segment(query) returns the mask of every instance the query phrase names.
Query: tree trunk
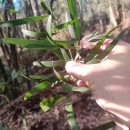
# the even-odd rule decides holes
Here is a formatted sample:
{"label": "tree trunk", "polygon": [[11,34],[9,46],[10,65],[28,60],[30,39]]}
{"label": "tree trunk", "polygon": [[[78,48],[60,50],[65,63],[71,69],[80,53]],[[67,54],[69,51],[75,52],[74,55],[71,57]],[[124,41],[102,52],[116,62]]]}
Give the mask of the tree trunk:
{"label": "tree trunk", "polygon": [[[19,68],[17,56],[17,50],[15,45],[10,45],[10,51],[8,51],[8,47],[6,45],[7,52],[9,53],[10,61],[12,68],[18,70]],[[4,21],[7,21],[16,19],[16,15],[8,12],[6,8],[4,11]],[[14,28],[8,27],[7,32],[9,32],[5,34],[8,34],[4,37],[16,37],[16,28]],[[12,8],[13,7],[13,3],[9,3],[12,4]]]}
{"label": "tree trunk", "polygon": [[[34,0],[30,0],[30,1],[32,8],[33,14],[34,16],[38,16],[41,15],[41,14],[39,10],[38,1]],[[44,22],[40,21],[36,23],[38,29],[42,31],[44,31],[43,23]]]}
{"label": "tree trunk", "polygon": [[110,20],[112,24],[114,27],[117,26],[116,16],[112,6],[111,0],[108,0],[109,6],[109,10]]}

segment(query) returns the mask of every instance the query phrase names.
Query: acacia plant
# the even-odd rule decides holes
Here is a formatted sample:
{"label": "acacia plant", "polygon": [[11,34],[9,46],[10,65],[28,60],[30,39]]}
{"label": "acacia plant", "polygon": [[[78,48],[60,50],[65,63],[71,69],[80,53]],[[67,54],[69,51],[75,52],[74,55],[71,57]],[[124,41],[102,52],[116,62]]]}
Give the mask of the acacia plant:
{"label": "acacia plant", "polygon": [[[74,84],[77,79],[67,74],[66,70],[58,71],[56,69],[57,66],[61,66],[63,67],[66,63],[68,61],[73,60],[81,62],[85,64],[92,64],[100,62],[100,61],[106,57],[116,44],[126,29],[124,30],[115,37],[113,39],[111,43],[107,46],[105,50],[101,51],[99,51],[103,43],[107,38],[111,38],[111,34],[117,27],[114,28],[105,34],[101,36],[97,36],[88,42],[86,42],[81,48],[80,44],[83,38],[84,39],[90,38],[96,35],[98,34],[96,33],[90,34],[83,37],[81,37],[82,30],[81,29],[81,24],[80,24],[82,20],[77,14],[76,9],[74,4],[74,0],[67,0],[69,14],[66,17],[66,22],[59,25],[53,13],[43,0],[41,0],[41,5],[46,15],[44,16],[29,17],[10,21],[0,23],[0,27],[4,27],[15,26],[32,23],[32,22],[36,22],[48,18],[46,26],[46,31],[44,32],[37,31],[35,32],[28,30],[22,30],[23,33],[28,36],[33,37],[33,39],[34,40],[29,39],[13,38],[5,38],[1,39],[2,43],[19,45],[26,48],[30,48],[40,50],[48,50],[52,52],[56,56],[58,60],[54,61],[34,61],[33,64],[34,66],[45,67],[49,67],[53,68],[53,73],[45,75],[30,75],[27,79],[33,80],[37,82],[39,81],[39,84],[38,84],[26,93],[23,100],[27,100],[31,97],[38,93],[42,90],[44,90],[48,88],[51,89],[55,87],[54,84],[59,83],[61,88],[61,91],[66,92],[63,96],[54,96],[44,99],[40,102],[40,106],[43,110],[45,112],[50,110],[56,103],[61,101],[65,99],[69,102],[65,104],[65,108],[67,116],[67,120],[72,130],[77,130],[79,129],[75,120],[72,107],[73,105],[70,99],[70,98],[73,94],[73,92],[85,93],[91,91],[91,89],[90,88],[82,87],[78,87]],[[116,124],[112,121],[102,125],[95,128],[93,129],[95,130],[102,129],[106,129],[114,126]],[[65,37],[63,30],[64,28],[68,28],[68,32],[70,32],[71,36],[71,40],[68,41]],[[64,38],[63,40],[58,40],[54,37],[57,33],[61,33]],[[93,48],[86,52],[86,48],[95,43],[96,41],[97,43]],[[82,17],[82,0],[78,0],[81,12],[79,13]],[[85,56],[82,56],[82,52],[84,52]]]}

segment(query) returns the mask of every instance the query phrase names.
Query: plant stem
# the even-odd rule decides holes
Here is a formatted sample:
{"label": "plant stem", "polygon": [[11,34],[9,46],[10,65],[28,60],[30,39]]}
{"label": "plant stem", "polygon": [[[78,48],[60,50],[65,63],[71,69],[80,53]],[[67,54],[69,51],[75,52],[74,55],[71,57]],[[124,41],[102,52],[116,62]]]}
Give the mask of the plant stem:
{"label": "plant stem", "polygon": [[72,61],[74,61],[70,48],[69,50],[70,56]]}

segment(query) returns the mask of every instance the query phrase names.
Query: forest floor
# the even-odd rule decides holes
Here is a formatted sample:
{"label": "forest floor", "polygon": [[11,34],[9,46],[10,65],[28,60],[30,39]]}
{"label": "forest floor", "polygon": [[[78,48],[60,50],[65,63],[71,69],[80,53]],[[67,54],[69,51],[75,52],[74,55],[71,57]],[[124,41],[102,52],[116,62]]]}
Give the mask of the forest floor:
{"label": "forest floor", "polygon": [[[30,100],[26,101],[23,100],[23,95],[19,97],[15,100],[13,101],[9,104],[2,107],[0,111],[0,124],[7,124],[11,127],[16,129],[10,129],[13,130],[24,130],[23,120],[25,118],[27,125],[28,130],[70,130],[69,126],[66,122],[66,113],[64,108],[65,100],[61,102],[56,105],[49,111],[45,113],[42,111],[39,105],[40,100],[47,96],[48,95],[57,94],[57,91],[56,91],[47,90],[35,96]],[[92,128],[110,121],[109,114],[100,108],[95,101],[91,94],[85,94],[87,93],[81,94],[75,93],[71,99],[73,103],[74,108],[74,112],[78,126],[80,130],[89,130]],[[117,127],[110,129],[113,130],[122,130],[116,126]],[[24,112],[24,118],[23,118],[22,113],[22,109]],[[5,129],[0,129],[3,130]]]}

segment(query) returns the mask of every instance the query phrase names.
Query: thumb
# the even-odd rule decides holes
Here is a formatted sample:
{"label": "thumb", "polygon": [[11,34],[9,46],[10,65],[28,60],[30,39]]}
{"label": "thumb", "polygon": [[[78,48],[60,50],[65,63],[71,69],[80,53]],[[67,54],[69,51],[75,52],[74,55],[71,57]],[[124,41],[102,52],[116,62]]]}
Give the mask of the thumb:
{"label": "thumb", "polygon": [[68,73],[73,76],[85,82],[86,82],[86,81],[88,78],[89,77],[94,73],[96,72],[94,71],[97,71],[96,67],[97,68],[98,67],[98,72],[100,70],[98,66],[100,66],[97,64],[83,64],[73,61],[69,61],[68,63],[67,61],[65,68]]}

